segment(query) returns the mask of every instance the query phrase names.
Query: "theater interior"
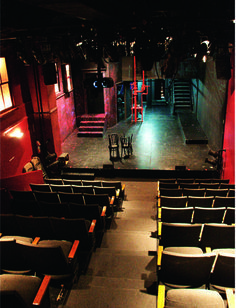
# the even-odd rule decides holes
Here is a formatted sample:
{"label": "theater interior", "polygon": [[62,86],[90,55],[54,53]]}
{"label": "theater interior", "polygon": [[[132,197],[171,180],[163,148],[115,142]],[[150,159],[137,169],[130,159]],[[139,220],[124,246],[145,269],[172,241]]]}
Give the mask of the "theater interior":
{"label": "theater interior", "polygon": [[207,0],[194,3],[183,1],[147,1],[138,3],[134,1],[36,0],[1,0],[0,53],[0,148],[1,152],[0,177],[1,201],[0,246],[0,293],[1,307],[102,307],[121,308],[166,307],[235,307],[235,22],[235,4],[233,0],[216,3]]}

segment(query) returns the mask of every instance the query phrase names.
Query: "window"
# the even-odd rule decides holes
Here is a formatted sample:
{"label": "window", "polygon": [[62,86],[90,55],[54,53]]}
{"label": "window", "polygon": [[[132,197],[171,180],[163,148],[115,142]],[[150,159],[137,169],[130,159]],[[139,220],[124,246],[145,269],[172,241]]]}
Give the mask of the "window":
{"label": "window", "polygon": [[57,82],[54,86],[55,89],[55,93],[59,93],[60,91],[60,83],[59,76],[58,65],[59,64],[55,63],[56,75]]}
{"label": "window", "polygon": [[71,71],[70,66],[68,63],[66,66],[65,64],[66,81],[67,91],[64,92],[70,92],[72,89],[72,84]]}
{"label": "window", "polygon": [[12,101],[10,93],[9,84],[8,75],[7,71],[5,58],[1,57],[0,58],[0,112],[9,108],[12,107]]}

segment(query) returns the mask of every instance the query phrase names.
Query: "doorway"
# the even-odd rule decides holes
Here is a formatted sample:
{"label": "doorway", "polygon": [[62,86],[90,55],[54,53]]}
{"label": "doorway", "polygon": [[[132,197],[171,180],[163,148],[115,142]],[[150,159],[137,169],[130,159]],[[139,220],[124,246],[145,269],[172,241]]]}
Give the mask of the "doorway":
{"label": "doorway", "polygon": [[[87,106],[88,114],[97,114],[104,113],[104,91],[102,87],[96,87],[96,83],[95,85],[92,81],[89,86],[86,89],[87,102]],[[97,76],[97,73],[87,73],[85,77],[86,80],[96,80]]]}

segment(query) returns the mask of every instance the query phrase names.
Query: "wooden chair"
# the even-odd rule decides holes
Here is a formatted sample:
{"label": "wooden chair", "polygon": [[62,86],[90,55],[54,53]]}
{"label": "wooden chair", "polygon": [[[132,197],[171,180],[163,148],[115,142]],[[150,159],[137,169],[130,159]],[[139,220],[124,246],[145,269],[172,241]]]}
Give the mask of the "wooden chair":
{"label": "wooden chair", "polygon": [[110,160],[111,160],[115,158],[120,158],[119,149],[119,136],[116,134],[110,134],[109,136],[108,134],[109,142],[108,149],[109,147]]}

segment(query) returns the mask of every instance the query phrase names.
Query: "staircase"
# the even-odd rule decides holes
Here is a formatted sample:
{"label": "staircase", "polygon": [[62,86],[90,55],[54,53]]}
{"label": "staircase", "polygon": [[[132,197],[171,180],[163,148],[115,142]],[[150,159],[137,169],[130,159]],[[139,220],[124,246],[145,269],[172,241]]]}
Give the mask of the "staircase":
{"label": "staircase", "polygon": [[190,80],[187,80],[175,79],[173,85],[173,98],[174,106],[173,113],[175,114],[177,109],[187,109],[192,110],[191,88],[191,85]]}
{"label": "staircase", "polygon": [[122,210],[118,212],[110,228],[104,234],[101,246],[94,251],[86,273],[80,276],[78,282],[71,290],[65,307],[70,308],[78,307],[101,308],[105,307],[118,308],[142,308],[147,307],[152,308],[156,308],[156,283],[157,279],[156,268],[156,256],[148,252],[156,252],[157,246],[157,239],[151,236],[151,232],[156,230],[156,220],[150,218],[156,215],[155,198],[156,182],[126,182],[122,181],[126,186],[127,200],[123,201]]}
{"label": "staircase", "polygon": [[78,128],[78,132],[77,136],[80,137],[103,137],[103,135],[106,129],[106,121],[107,123],[106,115],[104,114],[85,114],[83,115],[82,115],[80,120],[80,124]]}

